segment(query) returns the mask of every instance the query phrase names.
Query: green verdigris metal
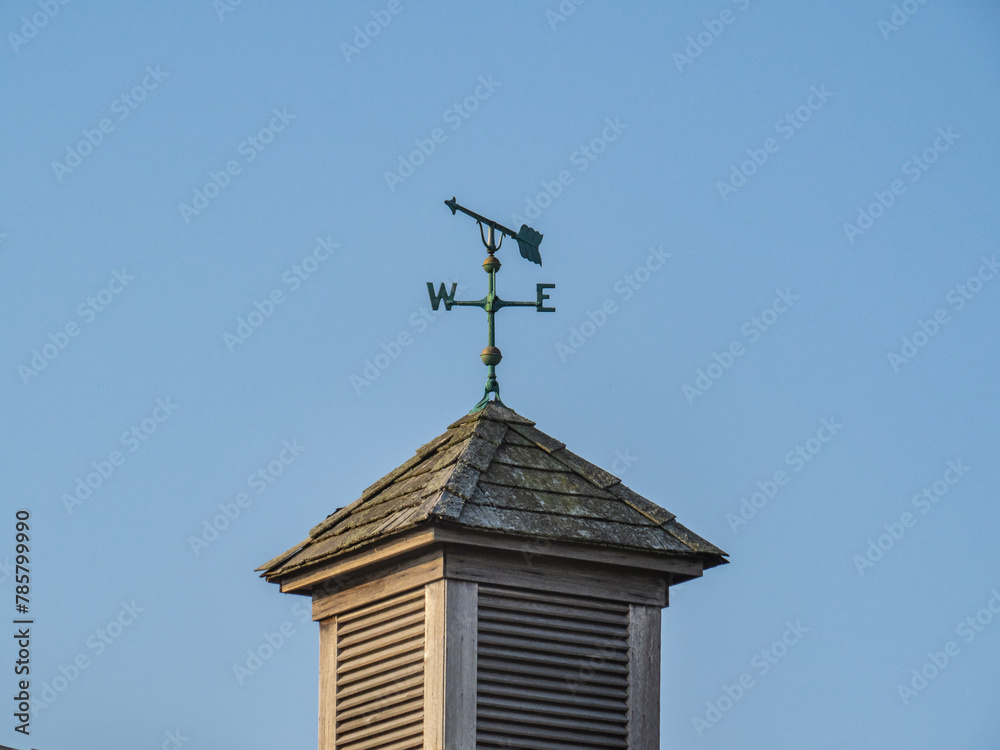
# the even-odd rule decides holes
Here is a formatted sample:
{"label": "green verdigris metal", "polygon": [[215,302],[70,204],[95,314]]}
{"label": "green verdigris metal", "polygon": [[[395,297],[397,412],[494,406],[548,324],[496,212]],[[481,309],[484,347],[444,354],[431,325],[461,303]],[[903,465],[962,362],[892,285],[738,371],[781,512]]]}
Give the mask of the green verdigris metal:
{"label": "green verdigris metal", "polygon": [[[534,307],[539,312],[555,312],[555,307],[547,307],[544,303],[549,297],[545,290],[555,288],[555,284],[536,284],[536,301],[505,301],[496,294],[496,275],[502,265],[494,255],[501,247],[503,234],[518,242],[521,256],[541,266],[539,248],[543,235],[524,224],[517,233],[460,205],[453,198],[444,202],[453,212],[461,211],[475,219],[480,228],[481,239],[488,252],[488,256],[482,265],[489,277],[487,296],[480,300],[472,301],[462,301],[454,299],[458,283],[452,284],[449,292],[442,283],[436,293],[432,282],[426,282],[433,311],[437,311],[442,300],[447,311],[454,305],[480,307],[486,311],[488,322],[488,345],[481,353],[480,358],[489,370],[483,397],[469,413],[475,413],[483,409],[490,400],[490,393],[494,396],[493,400],[503,405],[500,399],[500,390],[495,368],[502,358],[501,352],[495,345],[495,312],[502,308],[519,306]],[[501,234],[500,242],[496,241],[496,232]]]}

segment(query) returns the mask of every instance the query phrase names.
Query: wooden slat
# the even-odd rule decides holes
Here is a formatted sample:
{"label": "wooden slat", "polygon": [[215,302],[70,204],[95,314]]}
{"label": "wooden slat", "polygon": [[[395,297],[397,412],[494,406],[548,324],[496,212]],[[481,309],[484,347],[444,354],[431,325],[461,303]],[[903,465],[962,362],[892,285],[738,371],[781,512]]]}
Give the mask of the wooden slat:
{"label": "wooden slat", "polygon": [[[352,664],[352,669],[356,669],[373,661],[386,661],[391,658],[411,651],[422,646],[423,632],[423,623],[419,622],[409,629],[392,633],[375,641],[360,643],[353,648],[340,650],[339,658],[345,662]],[[364,659],[366,655],[371,655],[370,659]]]}
{"label": "wooden slat", "polygon": [[536,738],[520,738],[515,745],[512,745],[509,737],[500,733],[494,733],[484,728],[477,734],[477,750],[511,750],[515,748],[519,750],[581,750],[581,746],[577,744],[571,744],[566,742],[543,740]]}
{"label": "wooden slat", "polygon": [[628,657],[625,651],[627,644],[625,640],[608,639],[607,641],[587,640],[578,640],[577,635],[561,631],[549,631],[546,638],[541,637],[546,631],[539,629],[518,628],[514,626],[507,626],[502,634],[492,631],[480,631],[480,643],[497,647],[508,647],[514,650],[520,648],[529,652],[539,652],[547,654],[563,654],[585,659],[598,658],[614,662],[628,663]]}
{"label": "wooden slat", "polygon": [[[382,702],[377,710],[377,720],[381,731],[385,731],[414,724],[414,714],[422,715],[423,690],[419,690],[415,697],[400,700],[395,703]],[[341,714],[338,715],[338,730],[343,742],[348,741],[351,732],[370,728],[373,722],[372,712],[363,712],[350,719]]]}
{"label": "wooden slat", "polygon": [[486,584],[479,586],[480,600],[486,602],[515,600],[514,606],[528,608],[522,601],[533,601],[548,605],[562,604],[583,611],[599,613],[613,613],[618,615],[620,623],[627,623],[627,617],[630,611],[628,604],[612,600],[588,598],[578,596],[564,595],[529,589],[520,589],[509,585],[505,586],[493,586]]}
{"label": "wooden slat", "polygon": [[[492,657],[509,662],[525,662],[531,665],[533,670],[538,665],[572,670],[579,672],[582,665],[581,659],[576,656],[564,655],[542,651],[536,651],[526,652],[521,646],[509,647],[500,647],[490,644],[488,640],[489,636],[480,631],[479,648],[479,658]],[[606,662],[597,667],[592,667],[595,672],[611,674],[627,675],[628,665],[623,660],[618,662]]]}
{"label": "wooden slat", "polygon": [[520,618],[529,621],[537,615],[541,618],[558,617],[592,627],[596,627],[595,623],[603,623],[627,627],[627,618],[621,614],[592,608],[569,607],[557,604],[546,605],[539,602],[527,600],[519,600],[514,608],[509,605],[506,599],[495,599],[485,595],[480,598],[481,605],[493,610],[517,612]]}
{"label": "wooden slat", "polygon": [[381,699],[373,700],[370,695],[360,694],[351,699],[345,699],[338,701],[337,706],[338,715],[346,719],[353,718],[360,713],[367,713],[378,708],[384,701],[386,705],[390,705],[397,700],[397,695],[414,696],[423,692],[423,675],[417,675],[407,679],[400,680],[394,684],[394,689],[398,692]]}
{"label": "wooden slat", "polygon": [[363,629],[369,625],[378,624],[392,619],[399,612],[407,612],[420,611],[424,605],[424,596],[422,588],[416,588],[408,593],[399,594],[396,600],[398,602],[393,608],[388,608],[380,601],[370,605],[354,608],[338,618],[339,631],[343,636]]}
{"label": "wooden slat", "polygon": [[397,750],[416,750],[422,746],[423,739],[425,614],[422,589],[405,591],[343,612],[337,617],[336,672],[335,686],[337,701],[335,724],[335,750],[384,750],[391,747]]}
{"label": "wooden slat", "polygon": [[[415,611],[405,609],[396,612],[396,616],[378,624],[374,623],[369,627],[349,635],[345,635],[338,639],[342,655],[356,645],[365,645],[369,648],[378,647],[384,642],[393,643],[407,636],[399,631],[411,630],[416,626],[421,633],[424,615],[422,608]],[[391,638],[382,637],[392,634]]]}
{"label": "wooden slat", "polygon": [[477,748],[505,747],[516,748],[628,748],[628,606],[614,601],[496,585],[480,585],[478,623]]}
{"label": "wooden slat", "polygon": [[476,749],[479,750],[529,750],[581,750],[581,745],[559,741],[544,740],[537,738],[527,737],[519,738],[515,744],[511,744],[510,738],[502,733],[495,733],[486,728],[478,732]]}
{"label": "wooden slat", "polygon": [[407,743],[401,743],[401,747],[418,749],[422,747],[422,728],[419,722],[419,713],[413,722],[392,731],[382,731],[381,726],[373,725],[366,733],[356,733],[353,737],[343,738],[338,735],[337,750],[383,750],[387,743],[406,739]]}
{"label": "wooden slat", "polygon": [[627,737],[610,735],[602,733],[598,734],[582,729],[578,731],[534,725],[525,725],[517,722],[517,714],[501,719],[481,718],[478,723],[485,731],[502,732],[508,737],[507,747],[522,748],[522,738],[557,740],[569,743],[567,748],[599,748],[603,750],[611,750],[617,748],[627,749]]}
{"label": "wooden slat", "polygon": [[517,692],[536,688],[544,690],[563,689],[569,684],[573,695],[586,695],[588,700],[594,700],[596,705],[604,705],[617,704],[627,699],[628,676],[609,673],[603,676],[600,684],[580,681],[576,670],[570,671],[544,667],[538,664],[533,665],[531,675],[511,674],[507,669],[508,663],[484,657],[480,661],[480,682],[490,691],[500,693],[507,691]]}
{"label": "wooden slat", "polygon": [[[412,649],[397,658],[376,661],[363,669],[355,669],[338,665],[337,690],[338,696],[352,696],[358,693],[377,689],[393,678],[397,679],[422,673],[422,648],[419,655]],[[391,677],[386,677],[387,672]]]}
{"label": "wooden slat", "polygon": [[526,696],[519,698],[501,697],[489,692],[480,694],[479,703],[479,717],[501,718],[516,717],[517,722],[547,726],[565,726],[572,729],[626,735],[626,706],[603,711],[597,710],[592,703],[570,705],[561,699],[557,702],[550,697]]}
{"label": "wooden slat", "polygon": [[[609,624],[613,626],[618,623],[598,622],[589,622],[583,619],[579,612],[574,612],[570,615],[554,614],[547,616],[543,614],[526,614],[522,611],[517,611],[516,627],[525,628],[531,627],[544,630],[557,624],[562,631],[575,631],[579,633],[579,638],[586,638],[586,634],[603,637],[607,637]],[[506,608],[484,606],[480,611],[480,619],[487,619],[499,623],[511,623],[511,614],[513,610]],[[623,639],[628,633],[623,626],[620,635]]]}

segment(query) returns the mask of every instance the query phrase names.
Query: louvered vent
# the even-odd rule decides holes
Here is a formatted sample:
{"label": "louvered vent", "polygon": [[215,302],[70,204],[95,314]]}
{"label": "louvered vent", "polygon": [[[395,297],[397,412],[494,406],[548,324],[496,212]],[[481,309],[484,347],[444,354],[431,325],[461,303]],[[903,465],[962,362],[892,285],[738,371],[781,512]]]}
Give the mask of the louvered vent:
{"label": "louvered vent", "polygon": [[336,750],[418,750],[423,747],[424,643],[425,591],[421,588],[343,613],[337,617],[336,710]]}
{"label": "louvered vent", "polygon": [[480,585],[478,620],[477,739],[478,749],[565,750],[627,748],[628,648],[628,605],[594,598],[545,594],[519,589]]}

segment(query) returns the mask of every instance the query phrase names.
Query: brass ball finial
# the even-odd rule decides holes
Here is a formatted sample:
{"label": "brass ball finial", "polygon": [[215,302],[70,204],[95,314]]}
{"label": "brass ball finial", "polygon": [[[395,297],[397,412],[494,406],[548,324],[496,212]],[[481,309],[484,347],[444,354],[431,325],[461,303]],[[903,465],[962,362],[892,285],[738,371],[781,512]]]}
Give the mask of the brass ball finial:
{"label": "brass ball finial", "polygon": [[483,363],[488,366],[494,366],[500,363],[502,356],[501,351],[496,346],[488,346],[483,349],[480,356]]}

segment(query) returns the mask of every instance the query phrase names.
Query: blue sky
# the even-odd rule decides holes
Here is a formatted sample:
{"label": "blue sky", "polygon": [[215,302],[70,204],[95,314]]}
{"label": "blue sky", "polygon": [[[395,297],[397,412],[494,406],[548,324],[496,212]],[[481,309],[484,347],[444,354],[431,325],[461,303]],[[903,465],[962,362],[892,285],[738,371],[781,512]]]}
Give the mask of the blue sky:
{"label": "blue sky", "polygon": [[[16,509],[31,512],[32,688],[53,687],[24,739],[7,711],[0,744],[36,748],[313,746],[316,733],[317,629],[301,605],[252,572],[467,411],[482,395],[485,322],[477,309],[430,313],[425,282],[457,282],[465,299],[483,295],[482,249],[473,222],[441,205],[448,197],[516,228],[523,219],[544,234],[541,269],[505,249],[498,291],[508,299],[533,299],[537,283],[554,283],[552,315],[509,309],[496,319],[504,402],[731,554],[733,563],[674,589],[663,620],[662,734],[677,748],[982,748],[999,746],[1000,598],[996,322],[1000,308],[997,196],[1000,8],[983,0],[834,3],[691,2],[323,3],[100,3],[13,0],[0,9],[0,128],[4,173],[0,205],[4,515],[0,520],[3,612],[13,614]],[[11,638],[0,651],[5,693],[15,689]],[[247,657],[278,633],[282,645],[252,670]],[[232,519],[215,537],[206,529],[228,508]]]}

